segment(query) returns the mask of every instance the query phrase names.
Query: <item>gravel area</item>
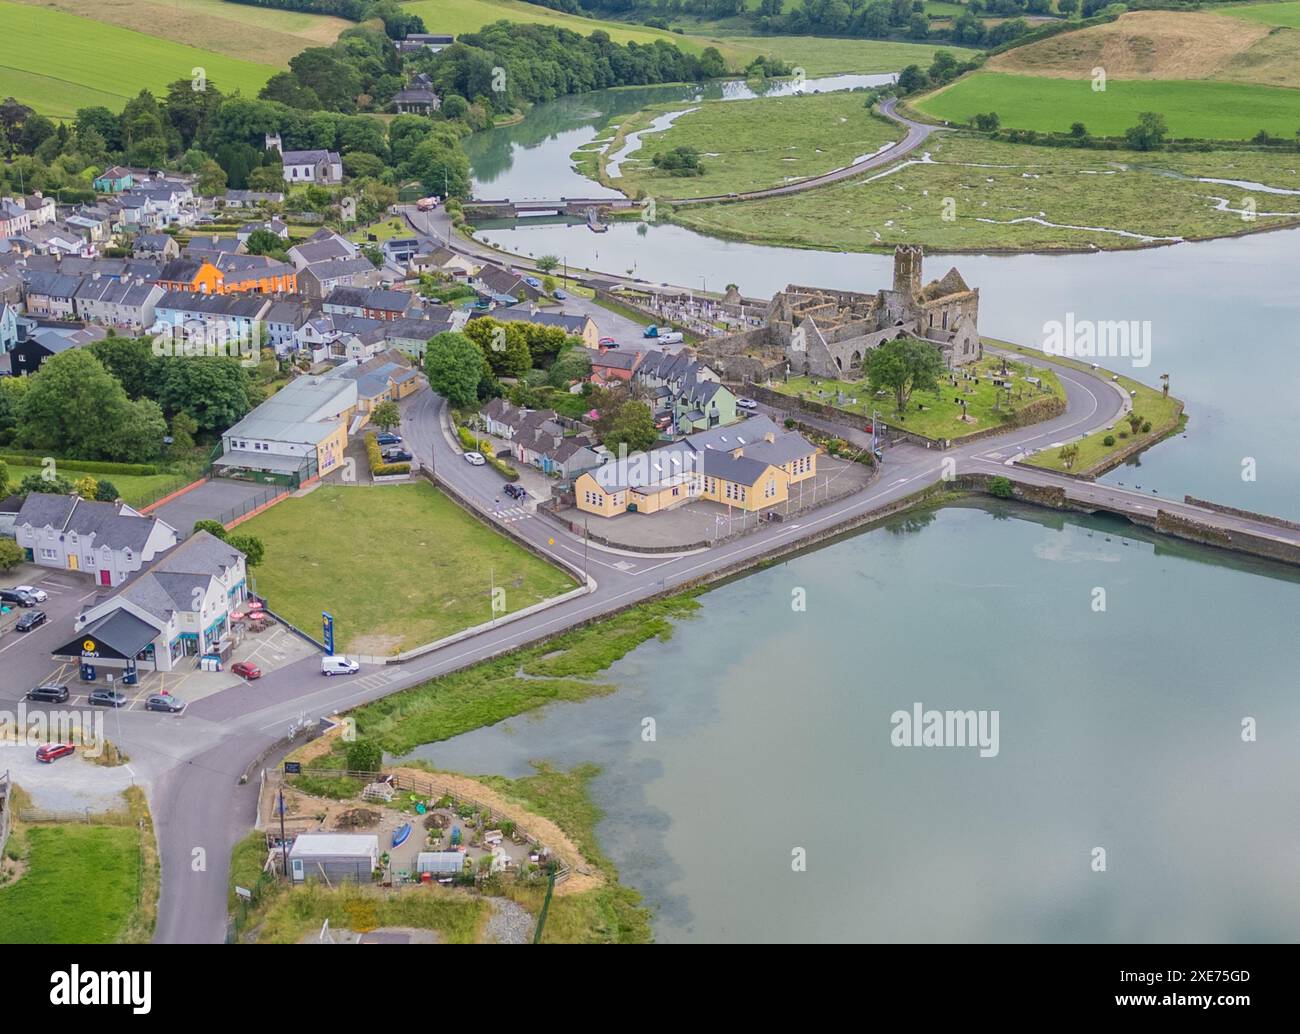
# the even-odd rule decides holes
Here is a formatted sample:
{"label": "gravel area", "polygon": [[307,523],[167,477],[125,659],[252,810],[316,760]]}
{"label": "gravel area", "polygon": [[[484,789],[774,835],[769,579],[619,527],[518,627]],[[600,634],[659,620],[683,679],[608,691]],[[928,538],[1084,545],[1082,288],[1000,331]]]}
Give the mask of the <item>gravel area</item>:
{"label": "gravel area", "polygon": [[485,936],[487,943],[516,944],[527,944],[532,942],[535,925],[534,917],[520,905],[508,899],[494,898],[489,899],[493,912],[486,925]]}

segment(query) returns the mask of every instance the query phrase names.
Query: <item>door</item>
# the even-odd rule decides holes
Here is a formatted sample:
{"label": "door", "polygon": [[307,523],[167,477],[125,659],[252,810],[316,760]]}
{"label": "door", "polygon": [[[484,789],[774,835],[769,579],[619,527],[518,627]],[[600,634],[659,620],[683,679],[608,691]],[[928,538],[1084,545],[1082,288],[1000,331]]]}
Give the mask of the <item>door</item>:
{"label": "door", "polygon": [[74,553],[69,553],[67,556],[67,560],[68,570],[74,571],[78,571],[78,556]]}
{"label": "door", "polygon": [[292,878],[294,882],[303,882],[305,877],[303,861],[299,858],[292,858],[291,862]]}
{"label": "door", "polygon": [[111,575],[110,571],[104,570],[99,571],[99,580],[101,585],[106,586],[111,585]]}

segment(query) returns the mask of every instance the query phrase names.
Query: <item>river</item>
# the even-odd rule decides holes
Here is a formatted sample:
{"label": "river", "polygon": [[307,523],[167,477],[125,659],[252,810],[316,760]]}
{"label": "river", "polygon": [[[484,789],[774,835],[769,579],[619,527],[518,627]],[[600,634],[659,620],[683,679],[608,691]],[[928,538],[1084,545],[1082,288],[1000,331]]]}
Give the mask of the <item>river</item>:
{"label": "river", "polygon": [[[714,589],[669,643],[646,643],[609,671],[618,693],[590,702],[559,705],[416,752],[451,770],[524,774],[531,759],[601,764],[592,794],[606,813],[597,834],[626,882],[646,895],[658,940],[1258,941],[1300,938],[1300,891],[1292,875],[1300,836],[1291,820],[1300,759],[1291,746],[1300,717],[1294,671],[1300,580],[1289,570],[1150,537],[1120,522],[996,506],[959,506],[855,536]],[[1166,371],[1192,417],[1186,434],[1163,443],[1106,479],[1300,518],[1297,390],[1300,386],[1300,229],[1222,241],[1093,255],[931,257],[926,276],[940,276],[953,263],[980,292],[982,333],[1038,344],[1050,319],[1150,320],[1151,364],[1106,363],[1152,384]],[[605,235],[552,224],[486,231],[484,236],[518,253],[556,253],[572,264],[715,289],[734,281],[748,294],[766,295],[792,281],[868,291],[890,282],[890,259],[719,242],[673,225],[615,225]],[[920,702],[928,708],[996,711],[1000,717],[1000,752],[891,746],[890,715]],[[508,177],[558,176],[542,142],[512,150]],[[1244,719],[1258,722],[1258,741],[1242,741]],[[807,592],[807,612],[791,611],[794,590]],[[656,719],[655,742],[642,741],[644,718]],[[806,872],[792,872],[792,852],[806,851]],[[520,142],[531,138],[528,120],[509,131]],[[1104,613],[1092,610],[1097,588],[1106,590]]]}

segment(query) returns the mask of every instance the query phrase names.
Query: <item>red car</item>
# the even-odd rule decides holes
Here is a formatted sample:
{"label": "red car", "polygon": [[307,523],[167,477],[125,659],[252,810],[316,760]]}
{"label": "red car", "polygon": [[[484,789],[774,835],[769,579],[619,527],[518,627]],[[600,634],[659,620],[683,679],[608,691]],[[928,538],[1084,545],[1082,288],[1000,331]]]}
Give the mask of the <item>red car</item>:
{"label": "red car", "polygon": [[70,743],[55,743],[43,745],[36,750],[36,759],[40,762],[51,763],[59,758],[74,753],[74,745]]}
{"label": "red car", "polygon": [[250,680],[260,678],[262,675],[260,668],[250,662],[237,662],[232,665],[230,670],[239,677]]}

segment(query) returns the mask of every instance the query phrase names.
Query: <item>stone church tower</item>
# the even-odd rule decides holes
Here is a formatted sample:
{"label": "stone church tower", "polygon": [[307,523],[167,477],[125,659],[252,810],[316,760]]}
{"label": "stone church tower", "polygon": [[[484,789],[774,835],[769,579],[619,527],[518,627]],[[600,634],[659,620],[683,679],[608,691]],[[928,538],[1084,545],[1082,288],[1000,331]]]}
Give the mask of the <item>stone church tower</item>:
{"label": "stone church tower", "polygon": [[893,291],[910,300],[920,294],[922,281],[923,248],[918,245],[898,245],[895,250],[893,280]]}

